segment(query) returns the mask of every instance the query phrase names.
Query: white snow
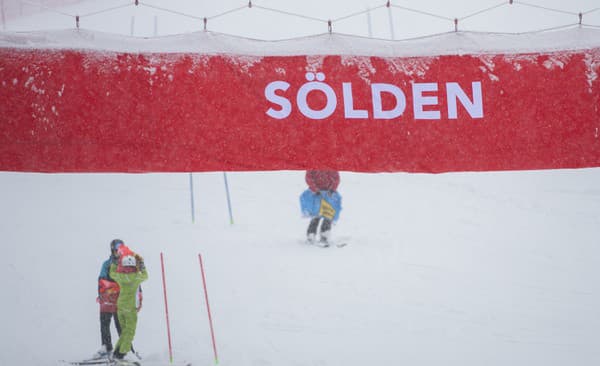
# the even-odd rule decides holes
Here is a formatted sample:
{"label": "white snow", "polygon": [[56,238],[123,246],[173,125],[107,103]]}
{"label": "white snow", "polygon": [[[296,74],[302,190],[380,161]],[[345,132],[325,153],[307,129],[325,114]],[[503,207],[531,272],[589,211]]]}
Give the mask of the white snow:
{"label": "white snow", "polygon": [[[164,251],[175,362],[192,361],[194,366],[215,364],[197,254],[203,254],[220,365],[302,365],[337,366],[370,365],[551,366],[600,364],[598,337],[600,326],[600,245],[600,169],[432,174],[366,174],[343,172],[340,189],[345,205],[334,238],[350,242],[349,247],[322,249],[301,244],[308,223],[299,216],[298,196],[305,187],[302,171],[228,173],[235,224],[230,223],[222,173],[194,174],[196,222],[192,224],[188,174],[41,174],[0,172],[0,227],[4,251],[0,268],[3,319],[0,331],[0,366],[55,366],[59,360],[88,358],[100,345],[96,282],[101,263],[109,256],[109,242],[117,236],[146,258],[150,278],[144,285],[144,300],[134,344],[144,357],[144,366],[168,365],[167,335],[159,255]],[[51,29],[74,27],[68,16],[56,23],[45,14],[13,22],[0,36],[0,47],[57,49],[69,48],[116,52],[183,52],[242,55],[248,68],[256,58],[271,55],[307,55],[307,72],[321,63],[324,55],[393,57],[544,52],[600,48],[600,28],[576,27],[550,32],[519,34],[455,32],[403,41],[374,40],[335,33],[355,27],[355,22],[334,24],[334,33],[268,42],[210,32],[200,32],[149,39],[102,33],[110,26],[129,29],[131,13],[114,13],[112,23],[94,15],[81,20],[94,29],[14,32],[52,23]],[[589,85],[597,81],[597,49],[585,56]],[[298,27],[287,19],[260,25],[280,35]],[[201,25],[176,17],[168,22],[176,34],[185,26],[196,32]],[[395,65],[388,66],[400,72],[420,74],[428,64]],[[527,17],[527,22],[512,22],[512,12],[500,23],[537,29],[536,18]],[[474,29],[489,18],[473,17],[459,24]],[[433,23],[413,15],[403,21],[429,26]],[[387,24],[374,21],[376,34],[387,34]],[[461,16],[480,9],[480,1],[466,11],[442,15]],[[96,11],[86,2],[76,9],[81,15]],[[528,55],[510,56],[517,70]],[[319,24],[299,31],[303,36],[323,27]],[[362,3],[345,9],[345,13],[364,10]],[[209,30],[227,28],[211,20]],[[308,2],[290,2],[291,6],[305,7]],[[327,8],[323,17],[338,17]],[[201,2],[214,8],[218,2]],[[169,28],[161,18],[161,30]],[[265,0],[265,6],[279,3]],[[547,6],[562,5],[556,0]]]}
{"label": "white snow", "polygon": [[594,60],[594,57],[590,54],[591,55],[586,55],[584,61],[586,65],[587,69],[587,73],[586,73],[588,80],[589,90],[591,93],[593,84],[598,77],[598,73],[594,70],[597,70],[599,62]]}
{"label": "white snow", "polygon": [[600,362],[596,333],[600,327],[599,259],[600,213],[600,169],[444,174],[363,174],[343,172],[340,190],[344,197],[344,209],[334,233],[337,240],[349,240],[349,247],[322,249],[301,244],[307,222],[299,217],[298,196],[305,187],[302,171],[228,173],[235,224],[229,223],[222,173],[194,174],[196,223],[191,222],[188,174],[54,174],[0,173],[0,224],[5,250],[0,275],[3,292],[2,365],[57,365],[56,360],[85,358],[99,347],[98,307],[95,301],[97,276],[111,239],[119,237],[145,257],[151,279],[143,285],[145,298],[134,343],[150,365],[169,362],[159,256],[164,251],[175,361],[193,361],[196,366],[214,364],[197,254],[203,255],[219,356],[221,365],[353,365],[378,364],[445,365],[593,365]]}

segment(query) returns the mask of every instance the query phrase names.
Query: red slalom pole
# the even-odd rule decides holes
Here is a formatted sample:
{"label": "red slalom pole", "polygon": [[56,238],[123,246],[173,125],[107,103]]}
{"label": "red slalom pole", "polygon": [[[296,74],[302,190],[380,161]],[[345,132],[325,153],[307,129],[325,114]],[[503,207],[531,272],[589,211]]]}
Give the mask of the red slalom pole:
{"label": "red slalom pole", "polygon": [[216,345],[213,325],[208,296],[204,268],[201,254],[198,254],[201,272],[205,297],[208,316],[209,322],[212,341],[213,348],[215,360],[215,364],[218,364],[218,358]]}
{"label": "red slalom pole", "polygon": [[173,357],[170,326],[169,316],[167,296],[166,281],[164,261],[163,253],[161,251],[160,256],[161,261],[162,277],[163,287],[165,307],[166,317],[167,331],[168,339],[169,355],[170,363],[173,363]]}

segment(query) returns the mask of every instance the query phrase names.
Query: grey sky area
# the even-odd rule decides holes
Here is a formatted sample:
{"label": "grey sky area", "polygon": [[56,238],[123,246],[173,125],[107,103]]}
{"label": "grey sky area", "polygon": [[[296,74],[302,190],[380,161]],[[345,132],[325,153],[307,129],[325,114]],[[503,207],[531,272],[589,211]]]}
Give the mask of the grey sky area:
{"label": "grey sky area", "polygon": [[210,1],[186,0],[140,0],[136,6],[134,0],[95,0],[85,1],[63,0],[3,0],[0,4],[2,12],[2,30],[19,32],[36,30],[76,28],[79,17],[79,27],[83,29],[143,37],[160,36],[201,31],[205,29],[210,31],[264,40],[278,40],[331,32],[386,39],[404,39],[460,30],[465,31],[518,33],[566,27],[580,24],[595,28],[600,27],[600,4],[595,0],[573,0],[568,2],[557,0],[479,0],[420,0],[392,1],[380,0],[306,0],[302,1],[280,0],[232,0]]}

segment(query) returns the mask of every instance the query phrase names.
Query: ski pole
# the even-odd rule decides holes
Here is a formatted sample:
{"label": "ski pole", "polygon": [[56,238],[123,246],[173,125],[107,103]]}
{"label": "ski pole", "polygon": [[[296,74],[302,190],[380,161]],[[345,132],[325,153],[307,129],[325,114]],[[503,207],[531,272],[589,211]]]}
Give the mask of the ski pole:
{"label": "ski pole", "polygon": [[226,191],[227,200],[229,213],[230,219],[230,224],[234,225],[234,221],[233,219],[231,203],[229,190],[227,176],[225,172],[223,173],[224,177],[224,180]]}
{"label": "ski pole", "polygon": [[132,344],[131,348],[131,352],[135,355],[138,360],[142,360],[142,358],[138,352],[134,349],[133,344]]}
{"label": "ski pole", "polygon": [[194,194],[193,177],[192,173],[189,173],[190,192],[191,210],[191,215],[192,223],[195,223],[195,217],[194,198]]}
{"label": "ski pole", "polygon": [[213,325],[208,296],[204,268],[201,254],[198,254],[201,272],[204,291],[207,310],[209,323],[212,342],[215,361],[216,366],[218,363],[218,358],[216,345]]}
{"label": "ski pole", "polygon": [[163,287],[165,307],[166,319],[167,331],[168,341],[169,355],[170,363],[173,363],[173,357],[171,337],[168,306],[167,295],[166,283],[165,270],[163,253],[161,251],[160,256],[161,261],[162,277]]}

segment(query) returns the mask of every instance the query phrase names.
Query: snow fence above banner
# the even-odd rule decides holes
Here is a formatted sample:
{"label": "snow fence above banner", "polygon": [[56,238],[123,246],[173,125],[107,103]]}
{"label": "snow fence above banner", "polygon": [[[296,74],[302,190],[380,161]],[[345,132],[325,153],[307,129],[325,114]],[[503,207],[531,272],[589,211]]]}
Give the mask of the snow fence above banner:
{"label": "snow fence above banner", "polygon": [[260,42],[207,33],[156,39],[136,39],[78,31],[0,35],[0,170],[43,172],[158,172],[272,170],[319,168],[368,172],[394,171],[429,172],[577,168],[600,166],[600,30],[579,29],[531,35],[483,35],[460,33],[413,41],[391,42],[332,35],[280,42]]}

